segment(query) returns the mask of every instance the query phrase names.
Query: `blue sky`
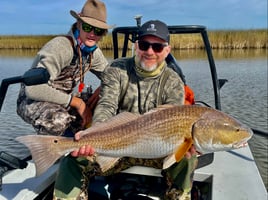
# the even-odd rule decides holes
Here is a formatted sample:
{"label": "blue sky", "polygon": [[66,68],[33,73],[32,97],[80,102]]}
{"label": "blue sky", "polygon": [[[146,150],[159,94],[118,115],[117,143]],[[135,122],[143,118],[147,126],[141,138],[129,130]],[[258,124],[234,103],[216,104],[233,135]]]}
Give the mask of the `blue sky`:
{"label": "blue sky", "polygon": [[[118,26],[129,26],[136,25],[134,18],[137,14],[142,15],[142,22],[152,19],[158,19],[163,21],[170,25],[177,25],[192,24],[205,25],[209,30],[230,29],[246,29],[267,28],[267,0],[177,0],[103,0],[106,4],[108,15],[108,23]],[[80,11],[85,1],[86,0],[0,0],[0,35],[15,34],[29,34],[33,35],[38,34],[62,34],[67,33],[72,23],[76,20],[69,14],[70,10]]]}

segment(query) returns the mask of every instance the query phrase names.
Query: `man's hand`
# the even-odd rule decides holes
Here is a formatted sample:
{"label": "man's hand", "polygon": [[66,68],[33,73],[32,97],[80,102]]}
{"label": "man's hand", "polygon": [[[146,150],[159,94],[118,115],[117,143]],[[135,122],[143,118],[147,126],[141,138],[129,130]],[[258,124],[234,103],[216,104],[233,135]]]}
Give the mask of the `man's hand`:
{"label": "man's hand", "polygon": [[75,96],[73,96],[71,102],[70,101],[70,106],[76,109],[82,120],[82,122],[81,126],[84,127],[88,124],[90,124],[92,120],[92,115],[91,108],[89,108],[87,107],[85,102],[80,98]]}
{"label": "man's hand", "polygon": [[[93,148],[89,145],[85,145],[79,148],[79,149],[72,152],[71,151],[71,155],[75,157],[82,156],[90,156],[94,155],[95,152]],[[76,141],[80,140],[81,136],[80,137],[80,132],[76,133],[74,138]]]}
{"label": "man's hand", "polygon": [[188,159],[190,159],[193,155],[197,155],[198,154],[194,146],[192,145],[188,152],[186,152],[185,157]]}

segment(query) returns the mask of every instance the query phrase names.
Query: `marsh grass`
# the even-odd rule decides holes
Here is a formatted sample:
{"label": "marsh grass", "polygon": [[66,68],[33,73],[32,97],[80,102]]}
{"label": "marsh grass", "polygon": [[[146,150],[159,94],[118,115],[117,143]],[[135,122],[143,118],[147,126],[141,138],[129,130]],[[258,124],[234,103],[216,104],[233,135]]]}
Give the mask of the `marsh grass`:
{"label": "marsh grass", "polygon": [[209,35],[210,40],[212,48],[221,49],[237,49],[258,48],[266,48],[268,47],[267,30],[263,29],[264,30],[257,30],[237,31],[218,31],[210,32]]}
{"label": "marsh grass", "polygon": [[[208,32],[210,42],[212,49],[245,49],[256,48],[254,49],[266,48],[268,47],[267,30],[265,29],[260,29],[258,30],[226,30],[212,31]],[[47,42],[51,39],[57,35],[29,35],[23,36],[9,35],[6,36],[0,36],[0,49],[39,49]],[[181,35],[171,35],[171,39],[170,42],[173,49],[200,49],[204,48],[203,42],[200,34],[183,34]],[[112,39],[112,35],[108,33],[99,43],[99,47],[103,49],[109,50],[113,49]],[[122,35],[118,37],[119,45],[123,43],[123,37]],[[129,49],[131,49],[131,44],[129,44]]]}
{"label": "marsh grass", "polygon": [[44,44],[55,36],[49,35],[29,35],[23,36],[9,35],[7,36],[0,36],[0,49],[40,49]]}

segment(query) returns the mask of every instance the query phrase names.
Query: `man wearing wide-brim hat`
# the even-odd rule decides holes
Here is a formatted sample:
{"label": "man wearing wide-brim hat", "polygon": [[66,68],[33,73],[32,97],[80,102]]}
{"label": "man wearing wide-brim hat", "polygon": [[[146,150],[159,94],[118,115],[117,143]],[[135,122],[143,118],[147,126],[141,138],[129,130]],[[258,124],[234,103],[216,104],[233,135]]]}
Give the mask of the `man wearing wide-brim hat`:
{"label": "man wearing wide-brim hat", "polygon": [[78,20],[80,20],[93,26],[104,29],[109,29],[114,27],[112,26],[107,24],[106,21],[107,16],[106,15],[106,9],[105,4],[99,1],[87,1],[82,9],[81,13],[77,13],[71,9],[70,14]]}

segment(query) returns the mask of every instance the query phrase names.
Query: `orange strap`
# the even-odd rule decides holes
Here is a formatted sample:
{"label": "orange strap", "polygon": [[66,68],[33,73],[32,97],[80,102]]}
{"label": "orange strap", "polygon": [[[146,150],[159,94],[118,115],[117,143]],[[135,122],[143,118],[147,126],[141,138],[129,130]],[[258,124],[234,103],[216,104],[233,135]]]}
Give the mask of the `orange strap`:
{"label": "orange strap", "polygon": [[195,102],[194,97],[194,93],[192,89],[187,85],[184,86],[185,94],[185,100],[184,104],[187,105],[193,105]]}

